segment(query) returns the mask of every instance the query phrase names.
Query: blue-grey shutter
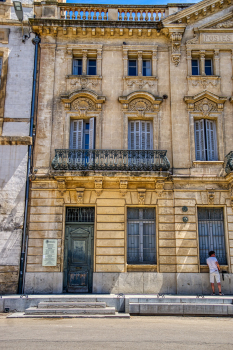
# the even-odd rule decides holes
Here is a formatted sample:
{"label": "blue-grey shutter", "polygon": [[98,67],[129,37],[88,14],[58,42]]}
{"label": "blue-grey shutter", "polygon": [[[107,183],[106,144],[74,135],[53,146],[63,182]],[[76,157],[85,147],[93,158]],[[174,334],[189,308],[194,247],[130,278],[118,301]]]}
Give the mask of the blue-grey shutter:
{"label": "blue-grey shutter", "polygon": [[202,161],[206,160],[205,153],[205,140],[204,123],[204,119],[200,119],[202,120],[195,120],[194,124],[195,128],[195,142],[196,160],[198,160]]}
{"label": "blue-grey shutter", "polygon": [[213,161],[218,159],[217,150],[216,128],[216,124],[215,121],[211,120],[205,120],[206,124],[206,135],[207,153],[207,160],[209,161]]}
{"label": "blue-grey shutter", "polygon": [[89,123],[89,149],[94,149],[94,145],[95,135],[94,136],[95,128],[95,118],[90,118]]}
{"label": "blue-grey shutter", "polygon": [[71,123],[70,143],[70,148],[73,149],[82,149],[83,141],[83,120],[72,120]]}
{"label": "blue-grey shutter", "polygon": [[134,150],[149,150],[153,148],[152,143],[153,145],[152,128],[152,123],[149,121],[130,121],[129,124],[129,140],[128,145],[129,143],[129,149]]}

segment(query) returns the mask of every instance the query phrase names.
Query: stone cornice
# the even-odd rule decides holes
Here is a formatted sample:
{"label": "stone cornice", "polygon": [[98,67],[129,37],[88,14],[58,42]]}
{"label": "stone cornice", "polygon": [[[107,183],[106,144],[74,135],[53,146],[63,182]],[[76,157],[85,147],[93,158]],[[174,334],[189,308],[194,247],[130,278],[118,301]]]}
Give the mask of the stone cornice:
{"label": "stone cornice", "polygon": [[28,136],[0,136],[0,145],[32,145],[32,137]]}
{"label": "stone cornice", "polygon": [[204,0],[191,6],[175,14],[169,16],[162,20],[163,24],[166,28],[167,24],[177,23],[189,23],[190,21],[194,22],[199,20],[204,17],[209,16],[231,5],[231,0]]}

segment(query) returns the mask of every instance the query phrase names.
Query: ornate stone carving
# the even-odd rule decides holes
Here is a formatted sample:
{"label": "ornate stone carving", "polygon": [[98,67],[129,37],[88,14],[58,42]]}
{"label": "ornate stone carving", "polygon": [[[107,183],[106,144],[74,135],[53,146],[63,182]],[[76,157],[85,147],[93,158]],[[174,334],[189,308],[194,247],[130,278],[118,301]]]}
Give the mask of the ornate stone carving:
{"label": "ornate stone carving", "polygon": [[127,192],[128,182],[129,181],[125,180],[121,179],[120,182],[120,192],[122,196],[125,196]]}
{"label": "ornate stone carving", "polygon": [[214,203],[215,196],[215,192],[210,190],[210,191],[207,192],[208,198],[208,203],[209,205],[213,205]]}
{"label": "ornate stone carving", "polygon": [[103,187],[103,183],[102,179],[96,179],[95,182],[95,189],[97,196],[100,196],[101,192],[102,194]]}
{"label": "ornate stone carving", "polygon": [[219,80],[208,79],[208,77],[204,77],[196,80],[192,80],[192,86],[200,86],[200,85],[205,89],[209,86],[207,85],[212,85],[210,86],[215,87],[218,85],[219,81]]}
{"label": "ornate stone carving", "polygon": [[146,189],[138,189],[138,204],[140,205],[144,205],[145,203],[145,201]]}
{"label": "ornate stone carving", "polygon": [[95,103],[91,100],[87,98],[79,98],[75,100],[74,100],[71,105],[71,108],[76,110],[79,111],[81,116],[85,116],[85,115],[87,111],[92,111],[96,109]]}
{"label": "ornate stone carving", "polygon": [[180,61],[181,54],[180,49],[182,37],[182,33],[176,32],[172,32],[170,36],[172,41],[172,53],[171,58],[173,63],[177,66],[179,65]]}
{"label": "ornate stone carving", "polygon": [[144,115],[146,111],[153,111],[153,107],[151,102],[145,99],[141,98],[142,99],[135,99],[129,103],[128,111],[137,111],[140,116]]}
{"label": "ornate stone carving", "polygon": [[230,201],[232,210],[233,212],[233,184],[231,184],[230,189]]}
{"label": "ornate stone carving", "polygon": [[79,204],[83,204],[84,200],[84,192],[85,188],[76,188],[77,196],[77,203]]}
{"label": "ornate stone carving", "polygon": [[218,111],[217,104],[211,101],[206,98],[203,99],[195,103],[194,104],[194,111],[202,112],[203,116],[207,116],[211,113],[209,112],[214,112]]}
{"label": "ornate stone carving", "polygon": [[211,28],[232,28],[233,26],[233,19],[231,19],[224,22],[220,23],[219,23]]}
{"label": "ornate stone carving", "polygon": [[156,194],[157,192],[158,197],[162,197],[161,196],[164,190],[164,182],[162,181],[157,181],[155,184]]}
{"label": "ornate stone carving", "polygon": [[82,78],[76,78],[74,81],[70,82],[70,85],[75,86],[73,87],[80,86],[82,88],[89,88],[87,87],[96,88],[99,84],[100,83],[99,79],[84,77],[80,77]]}
{"label": "ornate stone carving", "polygon": [[58,191],[62,194],[60,195],[64,195],[64,193],[66,190],[66,185],[65,180],[57,180],[57,185]]}
{"label": "ornate stone carving", "polygon": [[128,79],[126,80],[126,84],[129,88],[130,87],[136,86],[135,87],[140,89],[146,86],[147,84],[149,88],[150,87],[156,86],[155,85],[155,81],[154,81],[147,79]]}
{"label": "ornate stone carving", "polygon": [[186,41],[186,44],[195,44],[199,42],[199,36],[196,34],[194,34],[194,38],[190,39]]}

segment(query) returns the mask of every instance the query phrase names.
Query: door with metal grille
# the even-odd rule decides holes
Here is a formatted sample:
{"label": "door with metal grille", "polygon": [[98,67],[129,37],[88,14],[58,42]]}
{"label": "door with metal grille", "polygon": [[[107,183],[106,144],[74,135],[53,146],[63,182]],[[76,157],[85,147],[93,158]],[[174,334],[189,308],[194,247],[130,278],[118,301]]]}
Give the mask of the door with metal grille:
{"label": "door with metal grille", "polygon": [[67,292],[92,292],[93,260],[94,238],[94,208],[67,208],[66,213],[65,245],[64,260],[64,290]]}
{"label": "door with metal grille", "polygon": [[128,208],[127,215],[127,264],[156,264],[156,243],[155,220],[155,208]]}
{"label": "door with metal grille", "polygon": [[225,243],[224,223],[223,208],[198,208],[198,222],[199,240],[199,244],[200,264],[202,265],[206,264],[206,260],[208,257],[208,252],[212,250],[216,252],[216,257],[220,265],[226,265],[227,263]]}

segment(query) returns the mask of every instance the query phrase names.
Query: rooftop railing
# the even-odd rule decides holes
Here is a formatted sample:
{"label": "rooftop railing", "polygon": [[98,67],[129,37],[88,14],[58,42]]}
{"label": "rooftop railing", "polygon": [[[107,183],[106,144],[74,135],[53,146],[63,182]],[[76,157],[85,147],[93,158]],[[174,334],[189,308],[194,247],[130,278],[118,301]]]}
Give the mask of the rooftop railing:
{"label": "rooftop railing", "polygon": [[162,7],[135,7],[131,7],[123,6],[115,8],[111,8],[98,6],[89,5],[65,4],[60,4],[60,18],[64,19],[81,20],[92,20],[105,21],[109,20],[122,21],[152,22],[159,21],[166,17],[166,8]]}
{"label": "rooftop railing", "polygon": [[55,156],[52,162],[52,166],[54,170],[76,171],[93,170],[122,171],[168,171],[170,168],[170,164],[168,159],[166,156],[167,150],[100,150],[66,149],[55,149]]}

